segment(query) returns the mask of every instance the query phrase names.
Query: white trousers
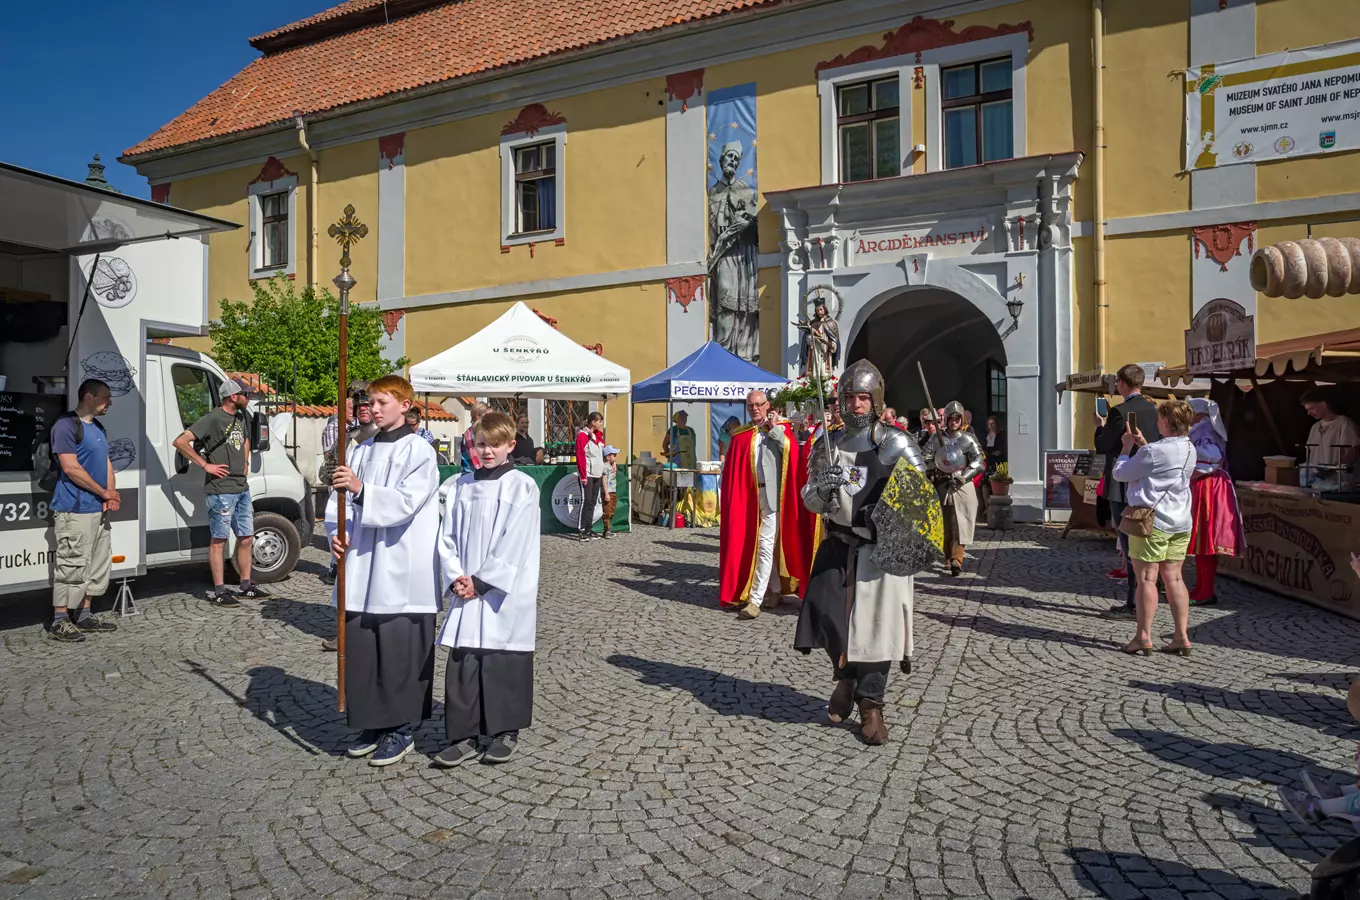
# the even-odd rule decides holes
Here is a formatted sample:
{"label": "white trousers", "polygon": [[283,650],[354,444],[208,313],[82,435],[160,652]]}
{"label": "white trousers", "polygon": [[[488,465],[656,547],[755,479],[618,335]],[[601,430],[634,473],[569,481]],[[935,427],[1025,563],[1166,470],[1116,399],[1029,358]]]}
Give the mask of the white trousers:
{"label": "white trousers", "polygon": [[758,541],[756,550],[755,569],[749,601],[758,605],[762,603],[772,574],[777,542],[779,513],[761,509],[760,514]]}

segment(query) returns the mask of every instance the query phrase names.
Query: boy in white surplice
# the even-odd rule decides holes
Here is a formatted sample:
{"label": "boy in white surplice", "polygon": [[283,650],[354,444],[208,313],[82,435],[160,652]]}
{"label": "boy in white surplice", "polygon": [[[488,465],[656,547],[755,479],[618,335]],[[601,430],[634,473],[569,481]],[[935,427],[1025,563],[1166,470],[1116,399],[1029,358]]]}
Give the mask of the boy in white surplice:
{"label": "boy in white surplice", "polygon": [[443,587],[451,594],[452,604],[438,641],[450,649],[445,678],[446,733],[450,746],[435,757],[435,766],[453,767],[479,755],[484,764],[509,761],[515,750],[519,731],[531,725],[533,697],[533,665],[540,552],[540,492],[533,478],[515,468],[510,458],[516,439],[515,423],[504,413],[490,412],[476,426],[473,450],[482,466],[461,475],[448,496],[439,545]]}
{"label": "boy in white surplice", "polygon": [[[370,765],[385,766],[402,760],[413,747],[413,726],[431,715],[435,630],[441,595],[437,555],[439,524],[437,459],[433,447],[405,424],[404,413],[413,403],[412,386],[400,376],[388,375],[369,385],[373,418],[381,431],[356,447],[346,466],[335,468],[325,519],[334,557],[346,554],[346,684],[348,725],[362,733],[346,752],[352,759],[371,755]],[[346,537],[337,533],[337,502],[347,502]]]}

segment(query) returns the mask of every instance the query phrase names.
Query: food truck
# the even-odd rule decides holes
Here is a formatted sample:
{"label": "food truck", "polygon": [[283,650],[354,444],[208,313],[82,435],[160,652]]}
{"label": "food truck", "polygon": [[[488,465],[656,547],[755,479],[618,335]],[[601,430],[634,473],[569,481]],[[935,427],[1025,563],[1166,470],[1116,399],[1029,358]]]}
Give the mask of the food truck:
{"label": "food truck", "polygon": [[[78,384],[93,377],[109,384],[113,405],[100,421],[106,430],[122,508],[111,514],[114,579],[133,577],[153,568],[207,558],[208,534],[204,474],[175,451],[171,442],[199,417],[220,403],[224,371],[204,354],[163,343],[169,337],[205,334],[208,308],[208,236],[239,225],[0,163],[0,596],[51,585],[55,547],[48,493],[34,475],[54,419],[75,406]],[[282,446],[270,441],[265,417],[252,409],[249,483],[255,511],[254,579],[273,582],[289,574],[313,530],[313,496]]]}

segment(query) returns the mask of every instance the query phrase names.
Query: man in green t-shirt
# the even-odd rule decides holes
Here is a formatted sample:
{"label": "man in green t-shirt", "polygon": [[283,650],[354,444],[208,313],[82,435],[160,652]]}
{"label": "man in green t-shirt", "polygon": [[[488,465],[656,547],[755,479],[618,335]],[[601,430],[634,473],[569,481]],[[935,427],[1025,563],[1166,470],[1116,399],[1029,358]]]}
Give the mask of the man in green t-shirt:
{"label": "man in green t-shirt", "polygon": [[236,596],[255,598],[267,596],[266,592],[251,583],[251,566],[253,543],[253,512],[248,483],[250,449],[247,422],[248,387],[237,381],[229,380],[222,384],[222,404],[194,423],[173,442],[174,448],[205,471],[210,536],[209,561],[214,586],[207,599],[215,605],[227,608],[239,607],[238,599],[224,586],[224,555],[229,533],[234,532],[237,538],[236,567],[241,579]]}

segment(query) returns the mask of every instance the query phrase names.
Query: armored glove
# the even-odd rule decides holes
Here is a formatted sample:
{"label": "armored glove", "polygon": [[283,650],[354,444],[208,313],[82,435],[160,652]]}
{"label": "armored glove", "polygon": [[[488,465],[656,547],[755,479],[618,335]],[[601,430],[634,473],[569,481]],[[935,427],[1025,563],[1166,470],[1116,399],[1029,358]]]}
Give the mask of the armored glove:
{"label": "armored glove", "polygon": [[962,471],[955,472],[950,476],[953,487],[961,487],[970,480],[966,477]]}
{"label": "armored glove", "polygon": [[812,474],[812,484],[819,498],[827,507],[827,512],[833,512],[839,509],[839,489],[849,484],[849,479],[843,467],[837,466],[831,466]]}

